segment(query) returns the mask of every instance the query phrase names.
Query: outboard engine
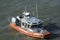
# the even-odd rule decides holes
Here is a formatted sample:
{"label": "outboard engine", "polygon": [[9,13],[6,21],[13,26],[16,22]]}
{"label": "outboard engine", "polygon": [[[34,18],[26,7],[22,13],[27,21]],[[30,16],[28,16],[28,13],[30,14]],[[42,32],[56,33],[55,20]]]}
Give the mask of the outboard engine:
{"label": "outboard engine", "polygon": [[20,17],[19,16],[15,17],[19,20],[20,20]]}
{"label": "outboard engine", "polygon": [[11,22],[16,24],[18,26],[22,25],[21,24],[21,20],[19,16],[15,17],[17,18],[13,17],[11,18]]}
{"label": "outboard engine", "polygon": [[21,24],[21,20],[19,16],[16,17],[16,22],[15,22],[17,26],[20,26]]}
{"label": "outboard engine", "polygon": [[11,22],[15,23],[16,22],[16,18],[12,17]]}

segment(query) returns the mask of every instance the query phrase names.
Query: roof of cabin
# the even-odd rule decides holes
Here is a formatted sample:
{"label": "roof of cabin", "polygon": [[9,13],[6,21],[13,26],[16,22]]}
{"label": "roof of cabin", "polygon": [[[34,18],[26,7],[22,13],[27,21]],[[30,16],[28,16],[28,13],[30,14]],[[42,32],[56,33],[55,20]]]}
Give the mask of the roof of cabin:
{"label": "roof of cabin", "polygon": [[24,17],[26,18],[22,18],[21,21],[30,25],[39,24],[43,21],[41,20],[40,20],[34,17],[28,17],[30,18]]}

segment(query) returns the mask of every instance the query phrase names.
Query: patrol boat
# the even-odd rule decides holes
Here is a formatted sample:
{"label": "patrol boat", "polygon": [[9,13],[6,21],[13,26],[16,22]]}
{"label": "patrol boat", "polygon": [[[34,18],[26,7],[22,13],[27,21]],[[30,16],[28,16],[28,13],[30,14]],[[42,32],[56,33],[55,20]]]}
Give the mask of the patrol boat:
{"label": "patrol boat", "polygon": [[30,12],[26,12],[24,11],[22,16],[18,16],[14,17],[11,18],[10,27],[25,35],[36,38],[48,38],[49,37],[51,33],[49,32],[45,29],[44,30],[42,26],[43,22],[43,21],[33,16],[31,16]]}

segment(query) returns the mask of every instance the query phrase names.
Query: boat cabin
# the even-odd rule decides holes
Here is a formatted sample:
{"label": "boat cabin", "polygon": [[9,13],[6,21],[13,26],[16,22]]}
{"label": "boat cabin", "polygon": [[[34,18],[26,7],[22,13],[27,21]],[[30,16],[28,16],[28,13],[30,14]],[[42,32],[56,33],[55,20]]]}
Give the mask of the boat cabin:
{"label": "boat cabin", "polygon": [[21,20],[21,27],[24,28],[38,28],[42,25],[42,21],[30,15],[30,12],[24,12],[23,14],[23,18]]}

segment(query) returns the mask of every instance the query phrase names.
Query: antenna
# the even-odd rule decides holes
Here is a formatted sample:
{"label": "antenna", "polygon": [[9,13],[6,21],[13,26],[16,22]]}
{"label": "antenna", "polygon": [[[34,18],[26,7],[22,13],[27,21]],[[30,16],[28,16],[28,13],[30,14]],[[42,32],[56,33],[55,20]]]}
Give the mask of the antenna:
{"label": "antenna", "polygon": [[36,12],[38,18],[38,13],[37,2],[36,4]]}
{"label": "antenna", "polygon": [[34,15],[34,10],[33,12],[33,17]]}
{"label": "antenna", "polygon": [[25,12],[27,12],[27,7],[25,5]]}

